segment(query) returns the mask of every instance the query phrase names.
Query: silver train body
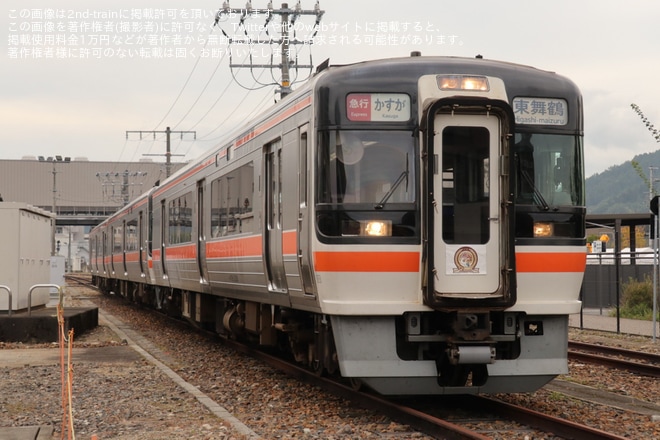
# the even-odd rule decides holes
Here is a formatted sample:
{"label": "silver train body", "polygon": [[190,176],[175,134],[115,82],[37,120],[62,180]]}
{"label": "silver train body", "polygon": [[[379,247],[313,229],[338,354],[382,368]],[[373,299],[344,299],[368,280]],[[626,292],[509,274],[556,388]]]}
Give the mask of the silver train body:
{"label": "silver train body", "polygon": [[286,350],[301,363],[321,373],[338,373],[381,393],[395,395],[519,392],[533,391],[567,370],[567,315],[580,311],[579,293],[586,260],[581,93],[571,81],[556,74],[524,66],[481,59],[414,57],[327,67],[263,115],[228,134],[225,141],[106,220],[90,232],[93,278],[100,288],[158,308],[224,335]]}

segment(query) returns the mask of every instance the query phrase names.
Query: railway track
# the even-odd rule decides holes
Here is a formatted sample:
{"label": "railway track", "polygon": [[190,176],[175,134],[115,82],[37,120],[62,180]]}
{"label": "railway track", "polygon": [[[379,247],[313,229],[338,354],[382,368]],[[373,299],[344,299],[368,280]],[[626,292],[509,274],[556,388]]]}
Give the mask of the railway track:
{"label": "railway track", "polygon": [[[451,439],[491,439],[488,428],[472,429],[465,427],[483,419],[483,413],[487,411],[489,420],[527,426],[529,430],[541,431],[555,434],[554,438],[577,439],[602,439],[621,440],[626,438],[591,427],[491,398],[478,396],[445,396],[451,408],[463,407],[465,412],[471,413],[477,416],[454,422],[433,414],[435,410],[427,404],[420,406],[415,404],[415,399],[390,400],[364,391],[359,391],[332,378],[320,377],[314,373],[276,357],[232,340],[223,340],[223,343],[236,350],[258,359],[283,372],[353,402],[362,407],[384,414],[400,423],[404,423],[434,438]],[[502,431],[501,424],[496,430]]]}
{"label": "railway track", "polygon": [[[568,348],[568,353],[569,359],[577,361],[595,364],[623,370],[627,370],[636,374],[654,377],[660,377],[660,355],[606,346],[573,341],[569,341]],[[635,361],[628,360],[635,359]]]}
{"label": "railway track", "polygon": [[95,288],[91,281],[91,275],[75,274],[69,274],[71,273],[65,275],[65,280],[68,285],[73,285],[89,287]]}
{"label": "railway track", "polygon": [[[351,401],[360,406],[386,415],[394,420],[408,425],[434,438],[451,439],[491,439],[488,428],[469,429],[465,426],[475,423],[475,419],[464,419],[459,424],[433,414],[433,408],[421,408],[415,404],[415,398],[396,400],[387,399],[381,396],[357,390],[332,378],[321,377],[314,373],[273,355],[260,351],[236,341],[223,339],[224,344],[257,359],[289,375]],[[508,421],[513,425],[527,426],[531,430],[541,431],[554,434],[555,438],[578,439],[602,439],[621,440],[626,438],[584,425],[495,399],[479,396],[445,396],[450,402],[449,407],[456,408],[459,404],[466,412],[476,414],[476,421],[483,418],[482,413],[486,412],[490,414],[489,420],[501,422]],[[503,430],[500,425],[497,430]]]}
{"label": "railway track", "polygon": [[593,439],[623,439],[626,438],[568,420],[552,416],[520,406],[507,403],[499,400],[481,396],[466,396],[466,402],[467,407],[484,409],[494,414],[503,419],[508,419],[524,425],[530,426],[542,431],[552,433],[561,438],[586,440]]}
{"label": "railway track", "polygon": [[[222,339],[222,344],[249,355],[297,379],[311,384],[352,402],[356,405],[387,416],[393,420],[407,425],[434,438],[470,439],[505,438],[500,436],[502,431],[522,431],[530,433],[530,438],[544,438],[542,433],[550,433],[551,438],[582,439],[620,439],[625,438],[570,421],[534,411],[527,408],[488,398],[476,396],[431,398],[425,400],[439,406],[438,401],[442,399],[450,414],[458,408],[463,408],[463,417],[456,420],[450,417],[439,416],[432,406],[424,405],[420,407],[417,403],[423,399],[389,400],[380,396],[354,390],[350,385],[338,382],[315,374],[267,353],[261,352],[232,340]],[[68,277],[68,281],[85,284],[89,281],[82,277]],[[179,325],[184,326],[183,322],[176,320]],[[160,313],[150,312],[163,317]],[[205,332],[210,337],[211,333]],[[217,339],[217,334],[212,337]]]}

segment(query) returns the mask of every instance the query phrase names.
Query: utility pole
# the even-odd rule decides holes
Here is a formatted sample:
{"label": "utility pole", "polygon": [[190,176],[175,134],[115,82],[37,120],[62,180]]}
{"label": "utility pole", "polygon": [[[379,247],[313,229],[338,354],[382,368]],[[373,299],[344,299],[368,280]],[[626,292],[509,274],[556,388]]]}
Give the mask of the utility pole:
{"label": "utility pole", "polygon": [[[167,129],[163,131],[153,130],[149,130],[145,131],[141,130],[137,131],[126,131],[126,139],[128,139],[130,133],[139,133],[140,137],[140,140],[142,140],[145,133],[152,134],[155,141],[156,134],[166,134],[166,152],[164,155],[166,158],[166,177],[170,177],[171,173],[171,156],[185,156],[180,154],[171,154],[171,144],[170,139],[172,133],[180,134],[182,140],[185,134],[193,134],[194,138],[192,139],[196,140],[196,131],[172,131],[169,126],[165,128]],[[163,156],[163,154],[145,154],[145,156]]]}
{"label": "utility pole", "polygon": [[[252,8],[251,1],[248,1],[245,8],[231,8],[226,0],[217,13],[215,22],[216,26],[224,18],[240,17],[239,23],[235,26],[236,30],[243,31],[245,37],[230,37],[223,29],[222,32],[230,44],[240,44],[249,45],[250,63],[246,64],[230,62],[230,68],[248,68],[255,77],[252,69],[257,68],[270,69],[277,68],[281,69],[281,76],[279,92],[282,98],[291,93],[291,70],[306,69],[311,70],[313,66],[310,53],[310,64],[300,64],[297,59],[293,60],[289,57],[291,45],[301,45],[310,44],[318,31],[320,20],[324,13],[320,8],[319,1],[317,1],[313,10],[303,10],[299,0],[294,8],[289,8],[288,3],[283,3],[280,9],[273,9],[272,1],[268,3],[267,8],[262,10]],[[279,65],[273,64],[272,59],[270,64],[255,64],[252,60],[252,45],[276,45],[281,47],[281,61]],[[312,28],[313,32],[309,38],[300,40],[296,37],[296,22],[300,16],[311,15],[316,16],[316,21]],[[248,30],[253,28],[245,23],[246,19],[256,16],[260,13],[265,14],[266,20],[264,25],[255,27],[261,32],[265,31],[267,38],[249,36]],[[272,37],[268,34],[269,24],[275,14],[281,16],[280,34],[279,39]],[[257,78],[253,79],[262,86],[267,85],[259,82]],[[230,49],[229,53],[231,61],[232,53]],[[291,29],[295,33],[291,37]]]}
{"label": "utility pole", "polygon": [[[129,187],[135,185],[143,186],[143,182],[136,183],[132,183],[128,180],[131,178],[147,176],[147,172],[138,171],[130,173],[127,169],[122,173],[114,172],[96,173],[96,177],[100,180],[102,184],[104,197],[115,202],[120,201],[124,207],[130,202],[130,196]],[[120,187],[119,195],[115,191],[116,185]],[[112,191],[107,191],[107,187],[112,187]],[[121,177],[121,181],[114,179]]]}
{"label": "utility pole", "polygon": [[[660,247],[658,243],[660,220],[658,212],[654,212],[654,223],[655,229],[653,250],[654,248],[654,266],[653,289],[652,322],[652,339],[654,343],[656,342],[658,307],[658,288],[657,284],[658,280],[658,276],[659,262],[658,257],[660,253]],[[634,111],[638,114],[647,128],[652,134],[656,142],[660,144],[660,130],[656,129],[654,125],[648,120],[638,105],[632,103],[631,106]],[[650,171],[650,197],[653,202],[653,186],[654,182],[653,175],[653,169],[658,169],[654,167],[649,167]]]}
{"label": "utility pole", "polygon": [[57,206],[57,181],[56,176],[58,172],[55,164],[60,163],[68,164],[72,161],[70,157],[64,157],[58,155],[45,158],[39,155],[39,162],[48,162],[52,163],[53,184],[52,189],[52,212],[55,217],[52,220],[51,243],[51,256],[57,255],[56,242],[56,228]]}

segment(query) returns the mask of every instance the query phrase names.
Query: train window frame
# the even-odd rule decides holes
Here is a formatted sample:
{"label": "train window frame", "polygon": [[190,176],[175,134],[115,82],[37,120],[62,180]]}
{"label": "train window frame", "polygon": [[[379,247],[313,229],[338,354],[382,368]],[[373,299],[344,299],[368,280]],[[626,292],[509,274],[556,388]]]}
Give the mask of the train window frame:
{"label": "train window frame", "polygon": [[125,225],[126,229],[125,244],[125,249],[127,252],[136,251],[139,249],[138,243],[138,218],[133,218],[128,220],[127,220]]}
{"label": "train window frame", "polygon": [[168,243],[174,245],[192,242],[193,238],[192,230],[193,210],[192,200],[193,202],[192,192],[190,191],[181,196],[169,199],[167,205],[167,211]]}
{"label": "train window frame", "polygon": [[517,206],[534,205],[540,206],[545,210],[559,206],[573,207],[585,205],[585,197],[583,181],[584,170],[582,138],[578,135],[568,133],[548,133],[540,131],[517,131],[514,136],[512,147],[514,157],[516,181],[515,190],[515,202]]}
{"label": "train window frame", "polygon": [[[584,162],[583,139],[581,135],[567,132],[551,132],[540,130],[522,130],[516,132],[513,139],[512,148],[514,163],[515,235],[517,244],[538,244],[538,240],[542,240],[546,243],[583,243],[585,235],[584,219],[586,214],[584,179]],[[564,189],[565,182],[572,194],[558,196]],[[542,234],[536,233],[537,225],[545,227],[546,232]],[[533,170],[534,174],[525,176],[524,170]],[[558,157],[569,159],[559,163]],[[530,141],[532,147],[521,144]],[[533,153],[524,158],[523,153]],[[560,179],[557,175],[558,171],[563,175]],[[567,174],[569,180],[563,180]]]}
{"label": "train window frame", "polygon": [[118,254],[122,253],[123,249],[123,228],[120,224],[120,226],[112,226],[112,233],[111,237],[112,243],[112,254]]}
{"label": "train window frame", "polygon": [[[410,129],[395,128],[384,130],[375,128],[335,129],[319,130],[315,174],[316,233],[319,240],[326,243],[354,243],[375,244],[404,243],[408,244],[419,243],[420,235],[419,200],[420,195],[419,142]],[[361,145],[344,151],[346,142],[352,137],[351,143],[360,141]],[[352,198],[347,196],[352,184],[354,192],[361,194]],[[370,180],[384,182],[375,186],[375,190],[370,189]],[[349,183],[345,175],[353,173],[353,182]],[[384,160],[388,157],[395,157],[398,153],[398,160]],[[352,167],[363,167],[358,171],[347,169]]]}
{"label": "train window frame", "polygon": [[474,233],[466,234],[461,234],[460,243],[476,245],[489,243],[490,237],[489,215],[490,195],[490,132],[486,127],[476,126],[446,126],[442,132],[442,162],[443,166],[442,175],[442,237],[445,243],[450,244],[457,243],[456,235],[459,229],[459,225],[469,224]]}
{"label": "train window frame", "polygon": [[[254,161],[250,161],[240,166],[225,172],[219,177],[211,181],[210,188],[211,209],[209,210],[208,219],[212,238],[218,238],[253,232],[255,228],[254,221]],[[237,201],[236,207],[229,206],[229,193],[225,199],[224,194],[232,191],[232,199]],[[225,224],[223,224],[221,211],[227,209]],[[229,185],[230,181],[235,183]]]}

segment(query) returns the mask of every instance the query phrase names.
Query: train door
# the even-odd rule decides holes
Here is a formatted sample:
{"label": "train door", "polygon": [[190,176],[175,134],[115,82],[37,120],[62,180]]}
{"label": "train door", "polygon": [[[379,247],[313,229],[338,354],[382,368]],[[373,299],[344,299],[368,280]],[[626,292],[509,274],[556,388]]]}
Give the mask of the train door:
{"label": "train door", "polygon": [[490,300],[496,303],[510,303],[510,286],[512,249],[508,217],[509,204],[501,202],[508,197],[507,153],[504,147],[507,137],[502,119],[488,107],[483,111],[474,111],[468,114],[458,114],[453,111],[439,112],[431,116],[433,120],[429,142],[432,146],[433,157],[432,172],[429,178],[433,199],[430,224],[432,229],[431,266],[432,303],[444,305],[458,305],[457,301]]}
{"label": "train door", "polygon": [[281,139],[264,146],[264,179],[265,223],[263,244],[264,248],[263,252],[265,263],[269,289],[271,292],[286,293],[287,289],[286,276],[283,258],[282,221],[282,144]]}
{"label": "train door", "polygon": [[109,272],[107,265],[107,257],[108,253],[107,248],[107,230],[104,229],[102,233],[101,246],[101,258],[103,273],[107,275]]}
{"label": "train door", "polygon": [[95,235],[90,238],[90,265],[92,274],[98,273],[97,251],[98,241],[98,237],[99,236]]}
{"label": "train door", "polygon": [[138,218],[137,233],[138,235],[137,239],[139,256],[138,261],[139,259],[139,264],[140,272],[143,277],[146,272],[146,262],[144,246],[143,247],[144,239],[143,230],[144,224],[143,215],[143,211],[139,211]]}
{"label": "train door", "polygon": [[151,195],[148,200],[147,209],[146,234],[146,240],[147,241],[143,242],[146,250],[145,255],[146,263],[146,267],[148,271],[149,276],[149,280],[153,282],[155,276],[153,266],[153,232],[154,228],[153,223],[153,201]]}
{"label": "train door", "polygon": [[166,238],[169,230],[168,225],[168,218],[169,216],[167,211],[166,200],[161,200],[161,222],[160,253],[161,267],[163,276],[163,280],[168,278],[166,264]]}
{"label": "train door", "polygon": [[312,271],[311,245],[310,241],[311,233],[308,229],[309,222],[308,213],[307,193],[309,172],[313,167],[308,165],[308,126],[306,125],[300,128],[299,137],[298,176],[299,174],[298,191],[299,206],[298,213],[297,254],[299,270],[301,277],[303,295],[314,295]]}
{"label": "train door", "polygon": [[197,262],[200,278],[200,284],[209,284],[208,279],[208,274],[205,262],[206,260],[206,237],[204,227],[205,210],[204,199],[205,180],[201,180],[197,182],[197,219],[196,223],[197,235]]}
{"label": "train door", "polygon": [[114,277],[116,272],[115,265],[115,256],[116,252],[120,249],[118,243],[118,228],[113,226],[111,229],[111,242],[109,243],[110,259],[110,271]]}
{"label": "train door", "polygon": [[128,275],[126,256],[127,248],[127,236],[129,232],[128,229],[131,226],[123,219],[122,226],[121,242],[122,264],[123,272],[124,276]]}

